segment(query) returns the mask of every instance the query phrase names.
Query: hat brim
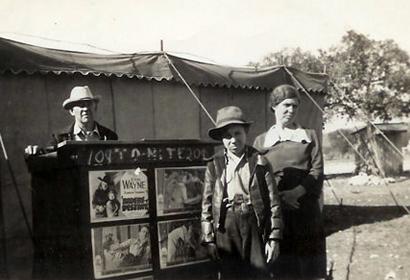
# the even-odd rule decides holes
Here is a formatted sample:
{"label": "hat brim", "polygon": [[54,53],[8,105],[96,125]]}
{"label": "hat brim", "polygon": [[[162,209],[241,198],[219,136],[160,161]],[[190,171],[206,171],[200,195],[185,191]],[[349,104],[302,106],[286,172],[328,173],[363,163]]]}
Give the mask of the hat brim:
{"label": "hat brim", "polygon": [[64,101],[62,107],[67,110],[72,108],[74,103],[84,101],[88,101],[93,100],[91,101],[99,102],[100,98],[99,96],[94,96],[94,98],[84,98],[80,99],[72,100],[69,98]]}
{"label": "hat brim", "polygon": [[220,124],[216,127],[208,130],[208,133],[209,137],[213,139],[218,141],[222,140],[222,132],[230,125],[235,125],[233,124],[241,125],[247,127],[248,127],[254,122],[246,122],[238,120],[239,121],[232,121],[232,120]]}

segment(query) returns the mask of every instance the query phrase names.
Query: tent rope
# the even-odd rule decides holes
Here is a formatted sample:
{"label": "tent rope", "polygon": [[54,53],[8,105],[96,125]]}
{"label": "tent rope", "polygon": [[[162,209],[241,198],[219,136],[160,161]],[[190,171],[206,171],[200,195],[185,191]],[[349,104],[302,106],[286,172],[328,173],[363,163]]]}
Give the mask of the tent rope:
{"label": "tent rope", "polygon": [[343,204],[343,198],[339,198],[335,191],[333,186],[330,182],[328,177],[326,176],[324,176],[324,180],[328,185],[329,186],[332,193],[335,199],[339,206],[342,206]]}
{"label": "tent rope", "polygon": [[99,50],[106,51],[104,52],[109,52],[113,54],[120,54],[121,52],[109,50],[109,49],[102,48],[92,44],[86,43],[77,42],[73,41],[62,40],[49,38],[47,37],[29,34],[20,32],[16,32],[6,31],[0,30],[0,33],[7,34],[11,34],[13,35],[24,36],[39,39],[53,42],[79,45],[93,48]]}
{"label": "tent rope", "polygon": [[[364,112],[362,108],[358,106],[356,107],[362,112],[364,117],[369,124],[375,128],[377,132],[381,134],[382,136],[392,147],[401,157],[405,157],[404,156],[401,150],[389,139],[388,138],[370,119]],[[339,87],[335,84],[332,82],[330,82],[331,86],[335,89],[337,93],[340,93],[341,91]],[[350,102],[354,104],[355,104],[352,99],[348,96],[345,96],[348,100]]]}
{"label": "tent rope", "polygon": [[7,152],[6,148],[3,141],[2,135],[0,132],[0,142],[4,157],[8,167],[12,182],[16,192],[19,205],[22,211],[24,221],[28,232],[33,244],[35,244],[35,242],[33,232],[31,228],[26,210],[23,201],[20,191],[18,187],[16,178],[11,165]]}
{"label": "tent rope", "polygon": [[[319,110],[323,113],[326,113],[308,92],[305,88],[293,74],[292,72],[288,70],[286,66],[283,66],[285,70],[291,77],[299,88],[301,88],[303,91]],[[407,214],[410,214],[410,211],[407,206],[403,205],[404,204],[399,203],[396,197],[392,191],[389,189],[387,184],[385,180],[383,180],[383,184],[387,189],[389,193],[392,197],[396,205],[397,206],[403,208]],[[342,136],[354,150],[360,157],[360,158],[364,160],[365,164],[368,164],[361,153],[358,151],[356,149],[353,145],[347,138],[340,130],[338,130],[339,132]],[[383,179],[386,177],[382,174]]]}
{"label": "tent rope", "polygon": [[216,125],[216,123],[215,121],[207,110],[203,104],[199,99],[195,93],[186,81],[182,75],[178,70],[165,52],[163,52],[164,55],[170,65],[176,72],[178,76],[182,81],[185,85],[191,94],[203,110],[214,125]]}
{"label": "tent rope", "polygon": [[[295,82],[303,91],[307,96],[313,103],[322,113],[323,114],[325,114],[325,112],[321,107],[316,101],[308,92],[304,87],[296,78],[291,71],[290,72],[286,66],[283,66],[285,70],[291,77]],[[363,156],[355,147],[353,143],[346,137],[344,133],[339,130],[336,131],[344,138],[344,139],[359,157],[367,164],[367,161]]]}

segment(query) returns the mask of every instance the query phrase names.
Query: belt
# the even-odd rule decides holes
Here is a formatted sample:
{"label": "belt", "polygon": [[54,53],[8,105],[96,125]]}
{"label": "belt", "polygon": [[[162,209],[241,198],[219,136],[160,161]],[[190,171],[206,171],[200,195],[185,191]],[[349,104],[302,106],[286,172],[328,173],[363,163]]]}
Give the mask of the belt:
{"label": "belt", "polygon": [[225,199],[229,202],[226,204],[226,208],[228,209],[232,209],[232,211],[237,212],[239,212],[243,214],[247,213],[252,210],[252,205],[249,199],[247,199],[241,194],[235,194],[233,199],[229,200],[228,198]]}

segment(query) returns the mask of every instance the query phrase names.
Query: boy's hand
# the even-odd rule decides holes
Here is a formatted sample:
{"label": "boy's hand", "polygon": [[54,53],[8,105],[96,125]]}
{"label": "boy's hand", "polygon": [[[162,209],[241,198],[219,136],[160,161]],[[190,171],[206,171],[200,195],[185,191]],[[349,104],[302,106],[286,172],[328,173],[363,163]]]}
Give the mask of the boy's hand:
{"label": "boy's hand", "polygon": [[280,251],[279,241],[275,240],[270,240],[266,243],[265,248],[265,254],[267,258],[266,262],[268,263],[272,263],[273,262],[278,258]]}
{"label": "boy's hand", "polygon": [[208,254],[212,260],[216,261],[220,260],[219,253],[218,255],[218,250],[215,243],[209,243],[205,246],[207,246]]}

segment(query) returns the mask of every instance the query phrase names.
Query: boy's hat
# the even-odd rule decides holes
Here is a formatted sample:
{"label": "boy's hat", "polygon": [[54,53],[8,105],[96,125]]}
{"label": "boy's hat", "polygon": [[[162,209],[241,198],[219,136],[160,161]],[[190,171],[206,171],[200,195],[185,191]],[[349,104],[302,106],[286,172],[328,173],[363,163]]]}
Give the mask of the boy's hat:
{"label": "boy's hat", "polygon": [[222,139],[222,133],[226,127],[232,124],[237,124],[242,125],[247,127],[254,122],[245,121],[244,113],[239,107],[233,106],[227,106],[219,109],[217,113],[216,124],[215,128],[208,129],[208,135],[213,139],[218,141]]}

